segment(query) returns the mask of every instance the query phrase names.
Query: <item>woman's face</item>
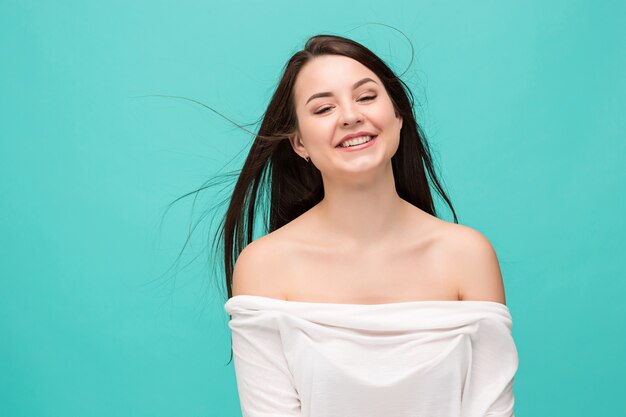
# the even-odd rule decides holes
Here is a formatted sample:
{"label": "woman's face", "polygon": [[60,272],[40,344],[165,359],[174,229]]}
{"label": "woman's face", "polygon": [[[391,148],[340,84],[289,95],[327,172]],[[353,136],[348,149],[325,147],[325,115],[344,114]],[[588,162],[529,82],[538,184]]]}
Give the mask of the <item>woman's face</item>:
{"label": "woman's face", "polygon": [[[387,163],[397,151],[402,120],[400,116],[396,117],[392,103],[380,79],[369,69],[357,61],[344,56],[332,55],[324,55],[311,60],[299,71],[294,87],[294,92],[297,121],[297,131],[290,139],[293,148],[302,157],[308,156],[318,169],[325,174],[368,171]],[[347,135],[363,132],[368,136],[375,136],[374,140],[369,143],[352,148],[337,147]]]}

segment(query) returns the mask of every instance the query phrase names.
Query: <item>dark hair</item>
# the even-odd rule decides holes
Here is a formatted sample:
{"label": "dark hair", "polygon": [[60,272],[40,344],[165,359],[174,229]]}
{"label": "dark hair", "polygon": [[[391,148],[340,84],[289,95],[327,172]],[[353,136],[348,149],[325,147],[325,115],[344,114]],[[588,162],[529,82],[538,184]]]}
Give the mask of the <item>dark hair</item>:
{"label": "dark hair", "polygon": [[[397,115],[403,118],[398,149],[391,160],[397,193],[403,199],[431,215],[437,215],[431,193],[429,179],[438,194],[443,198],[452,211],[454,222],[458,223],[457,216],[436,175],[430,151],[423,132],[414,115],[414,99],[409,87],[377,56],[366,47],[352,40],[339,36],[323,34],[310,37],[302,50],[295,53],[286,64],[277,87],[262,118],[262,122],[239,174],[229,200],[228,207],[215,240],[222,242],[226,290],[229,300],[232,296],[232,277],[235,262],[242,250],[252,241],[257,206],[265,202],[258,194],[269,194],[269,214],[264,216],[266,232],[270,233],[293,220],[320,202],[324,194],[321,174],[312,162],[307,162],[294,151],[288,139],[296,130],[297,124],[294,96],[294,85],[299,72],[307,62],[316,57],[326,55],[341,55],[354,59],[368,68],[378,76],[390,97]],[[205,189],[207,185],[180,198]]]}

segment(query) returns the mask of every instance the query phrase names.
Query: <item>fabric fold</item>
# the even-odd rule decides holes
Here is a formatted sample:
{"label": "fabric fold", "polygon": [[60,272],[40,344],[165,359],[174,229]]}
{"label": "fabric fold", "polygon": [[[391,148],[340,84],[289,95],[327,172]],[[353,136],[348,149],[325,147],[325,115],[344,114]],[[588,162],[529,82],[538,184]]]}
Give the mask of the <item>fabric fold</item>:
{"label": "fabric fold", "polygon": [[379,304],[345,304],[290,301],[251,295],[238,295],[229,299],[223,307],[231,317],[229,325],[232,331],[234,363],[243,417],[279,416],[338,417],[390,416],[395,417],[468,417],[501,416],[513,417],[513,383],[518,364],[518,355],[512,336],[512,319],[507,305],[489,301],[416,301]]}

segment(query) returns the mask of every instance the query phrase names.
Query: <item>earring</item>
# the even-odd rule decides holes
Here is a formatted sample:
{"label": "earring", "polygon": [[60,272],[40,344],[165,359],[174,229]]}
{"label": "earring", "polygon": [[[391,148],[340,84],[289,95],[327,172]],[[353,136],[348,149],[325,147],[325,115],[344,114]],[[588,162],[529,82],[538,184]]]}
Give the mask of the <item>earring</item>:
{"label": "earring", "polygon": [[308,156],[306,157],[303,158],[308,162],[310,162],[310,158]]}

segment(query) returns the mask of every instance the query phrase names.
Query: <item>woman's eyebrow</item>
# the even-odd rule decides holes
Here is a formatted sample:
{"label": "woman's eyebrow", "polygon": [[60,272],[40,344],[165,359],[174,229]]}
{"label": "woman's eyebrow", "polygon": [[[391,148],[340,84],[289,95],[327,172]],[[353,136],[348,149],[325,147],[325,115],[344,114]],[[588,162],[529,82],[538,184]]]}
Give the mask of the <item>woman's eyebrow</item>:
{"label": "woman's eyebrow", "polygon": [[[305,104],[305,105],[309,103],[312,100],[316,98],[323,97],[329,97],[334,95],[330,92],[322,92],[311,95]],[[354,84],[352,88],[355,89],[364,84],[371,81],[372,82],[376,83],[377,82],[372,79],[367,77],[358,81]]]}

